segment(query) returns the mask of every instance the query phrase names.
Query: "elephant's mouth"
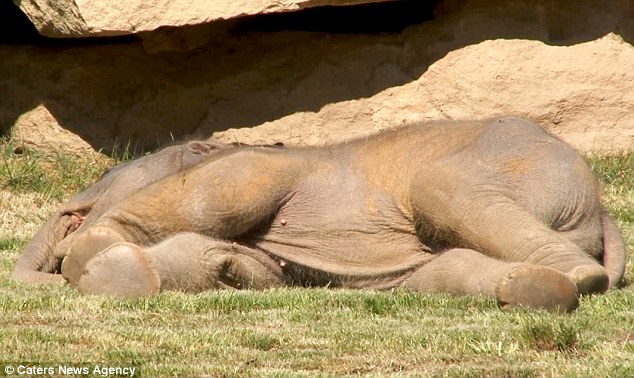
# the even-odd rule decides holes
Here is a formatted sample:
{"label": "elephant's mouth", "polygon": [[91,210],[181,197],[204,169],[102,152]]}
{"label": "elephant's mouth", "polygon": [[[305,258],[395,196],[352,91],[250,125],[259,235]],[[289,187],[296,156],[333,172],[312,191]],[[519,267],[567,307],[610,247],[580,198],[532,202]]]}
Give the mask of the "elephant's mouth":
{"label": "elephant's mouth", "polygon": [[65,211],[60,216],[58,226],[54,228],[56,229],[56,234],[55,239],[58,242],[50,248],[53,250],[49,253],[52,257],[52,261],[50,261],[50,267],[48,270],[45,265],[41,270],[56,274],[61,274],[61,265],[66,253],[61,253],[69,242],[64,242],[67,238],[78,230],[85,221],[92,209],[92,206],[79,209],[74,209],[71,211]]}
{"label": "elephant's mouth", "polygon": [[91,210],[90,208],[86,208],[78,211],[68,212],[61,216],[66,218],[65,225],[66,225],[64,234],[62,240],[69,236],[71,234],[75,232],[83,224]]}

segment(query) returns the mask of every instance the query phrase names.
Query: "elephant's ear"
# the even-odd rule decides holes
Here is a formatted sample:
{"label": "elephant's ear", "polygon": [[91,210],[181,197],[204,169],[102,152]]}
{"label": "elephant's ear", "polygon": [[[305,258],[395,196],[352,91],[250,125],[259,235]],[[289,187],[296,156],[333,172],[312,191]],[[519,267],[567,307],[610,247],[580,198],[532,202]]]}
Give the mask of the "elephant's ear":
{"label": "elephant's ear", "polygon": [[189,151],[196,155],[207,155],[219,150],[231,147],[227,145],[218,141],[210,140],[206,140],[204,141],[192,141],[188,142],[186,146]]}

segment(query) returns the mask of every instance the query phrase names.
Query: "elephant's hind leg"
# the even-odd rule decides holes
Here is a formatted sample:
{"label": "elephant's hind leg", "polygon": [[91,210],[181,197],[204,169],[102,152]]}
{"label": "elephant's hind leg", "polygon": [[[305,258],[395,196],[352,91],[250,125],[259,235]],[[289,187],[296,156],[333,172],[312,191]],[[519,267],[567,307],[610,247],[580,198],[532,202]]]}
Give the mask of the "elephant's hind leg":
{"label": "elephant's hind leg", "polygon": [[106,294],[125,297],[143,296],[169,290],[188,292],[199,292],[207,290],[232,288],[239,289],[262,289],[284,285],[281,268],[271,259],[262,252],[240,245],[216,240],[194,233],[181,233],[149,248],[143,248],[130,243],[119,243],[112,245],[88,262],[79,281],[79,290],[84,294]]}
{"label": "elephant's hind leg", "polygon": [[502,308],[521,306],[535,308],[541,308],[553,311],[565,312],[575,309],[578,305],[576,285],[563,273],[549,267],[525,263],[513,263],[498,260],[469,249],[453,249],[443,253],[431,262],[426,264],[416,271],[408,280],[403,283],[403,287],[423,292],[442,292],[463,295],[482,296],[496,299]]}
{"label": "elephant's hind leg", "polygon": [[[580,293],[585,294],[603,292],[608,288],[609,279],[605,270],[596,259],[559,233],[553,230],[513,200],[502,194],[499,183],[495,179],[483,180],[480,176],[486,177],[486,173],[472,173],[474,177],[469,176],[451,164],[447,166],[435,166],[431,172],[423,172],[410,188],[410,203],[414,211],[416,220],[423,238],[439,238],[447,241],[450,247],[460,246],[475,249],[491,257],[510,262],[521,262],[550,267],[567,274],[577,286]],[[434,185],[428,185],[429,177],[433,177]]]}

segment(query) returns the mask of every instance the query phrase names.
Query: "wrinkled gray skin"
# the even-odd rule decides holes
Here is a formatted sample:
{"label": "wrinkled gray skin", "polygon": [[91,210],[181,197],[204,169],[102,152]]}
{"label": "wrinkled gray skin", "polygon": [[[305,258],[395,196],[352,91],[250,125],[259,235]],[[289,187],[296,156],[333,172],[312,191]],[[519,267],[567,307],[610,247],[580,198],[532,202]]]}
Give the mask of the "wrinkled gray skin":
{"label": "wrinkled gray skin", "polygon": [[[69,283],[85,294],[111,294],[126,297],[154,294],[161,290],[199,291],[220,288],[263,288],[292,285],[387,289],[401,287],[424,292],[447,292],[462,295],[479,295],[496,298],[501,306],[526,306],[568,312],[576,307],[578,294],[600,293],[618,284],[624,273],[625,249],[620,232],[600,204],[599,184],[579,153],[529,121],[509,118],[484,122],[437,123],[382,133],[377,136],[323,148],[275,149],[248,146],[218,150],[202,162],[162,178],[126,191],[125,199],[115,195],[113,182],[96,184],[109,207],[96,212],[97,205],[75,233],[59,233],[50,243],[26,248],[30,255],[42,255],[38,249],[55,249],[54,257],[65,257],[60,271]],[[51,262],[38,269],[51,273],[59,266]],[[73,216],[67,205],[54,219]]]}
{"label": "wrinkled gray skin", "polygon": [[98,182],[69,200],[45,223],[26,247],[14,268],[12,278],[22,281],[35,283],[66,282],[60,274],[61,263],[65,253],[54,255],[55,250],[62,251],[66,237],[74,232],[81,226],[87,227],[102,216],[106,211],[135,193],[153,183],[173,174],[194,166],[218,151],[230,147],[216,141],[207,140],[205,141],[194,141],[165,148],[160,151],[109,169]]}

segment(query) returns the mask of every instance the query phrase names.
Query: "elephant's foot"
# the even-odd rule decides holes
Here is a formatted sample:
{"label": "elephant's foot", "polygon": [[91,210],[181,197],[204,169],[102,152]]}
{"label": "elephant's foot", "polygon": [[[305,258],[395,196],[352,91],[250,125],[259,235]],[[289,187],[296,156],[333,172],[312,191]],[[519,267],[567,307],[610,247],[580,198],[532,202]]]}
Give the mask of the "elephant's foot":
{"label": "elephant's foot", "polygon": [[578,306],[577,289],[576,285],[563,273],[551,268],[543,266],[520,266],[510,271],[502,280],[496,289],[497,300],[502,308],[521,306],[546,309],[551,311],[562,312],[572,311]]}
{"label": "elephant's foot", "polygon": [[573,268],[568,274],[575,283],[576,283],[579,293],[584,294],[603,293],[609,288],[609,277],[606,271],[602,266],[596,264],[594,265],[584,265]]}
{"label": "elephant's foot", "polygon": [[87,231],[76,238],[71,245],[63,260],[61,269],[62,275],[71,287],[76,287],[80,278],[84,272],[84,268],[88,261],[100,252],[115,243],[124,241],[124,239],[120,234],[109,228],[97,227]]}
{"label": "elephant's foot", "polygon": [[79,280],[79,291],[83,294],[90,294],[111,295],[124,298],[134,298],[148,296],[159,293],[160,287],[160,278],[158,273],[143,249],[133,243],[118,243],[109,247],[90,260],[84,268],[84,273]]}

